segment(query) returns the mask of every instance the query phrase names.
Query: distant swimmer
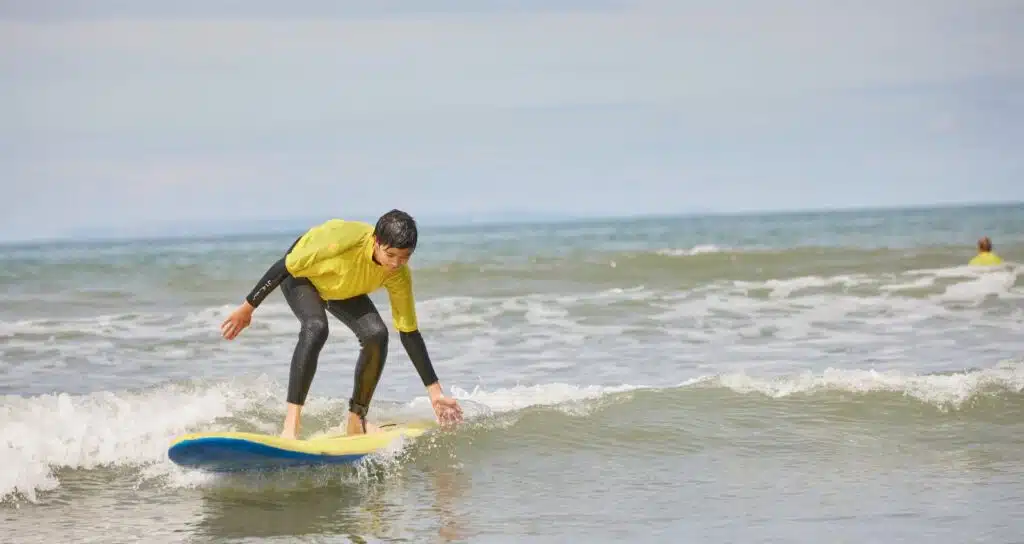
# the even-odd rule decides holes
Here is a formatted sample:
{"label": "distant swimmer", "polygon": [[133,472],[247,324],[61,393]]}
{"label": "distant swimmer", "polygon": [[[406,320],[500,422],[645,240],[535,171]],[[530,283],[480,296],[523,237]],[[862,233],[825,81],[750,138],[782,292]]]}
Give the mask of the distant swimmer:
{"label": "distant swimmer", "polygon": [[993,252],[991,240],[987,237],[980,238],[977,245],[979,253],[969,262],[969,266],[994,266],[1002,264],[1003,260],[998,255]]}
{"label": "distant swimmer", "polygon": [[375,226],[363,222],[333,219],[311,228],[295,241],[285,254],[273,263],[242,303],[221,325],[223,337],[230,341],[249,325],[255,308],[280,284],[286,302],[301,324],[291,363],[287,395],[287,410],[281,437],[295,439],[298,435],[300,415],[316,369],[319,354],[327,339],[329,330],[326,313],[330,313],[354,333],[361,347],[355,366],[354,388],[349,402],[348,435],[377,431],[367,428],[366,414],[383,369],[388,350],[388,330],[368,294],[382,287],[388,292],[395,326],[405,349],[425,388],[440,424],[461,421],[462,411],[455,399],[444,396],[418,326],[414,300],[412,275],[408,262],[417,244],[417,227],[412,217],[400,210],[392,210],[379,218]]}

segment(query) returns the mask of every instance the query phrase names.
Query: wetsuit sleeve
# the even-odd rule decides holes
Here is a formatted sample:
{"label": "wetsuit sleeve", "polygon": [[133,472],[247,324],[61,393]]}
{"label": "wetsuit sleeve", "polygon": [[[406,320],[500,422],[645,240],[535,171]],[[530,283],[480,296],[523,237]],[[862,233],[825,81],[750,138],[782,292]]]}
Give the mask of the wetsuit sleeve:
{"label": "wetsuit sleeve", "polygon": [[307,277],[318,273],[318,264],[337,256],[356,245],[364,233],[357,225],[352,225],[340,220],[330,220],[309,230],[288,253],[285,260],[286,270],[295,277]]}
{"label": "wetsuit sleeve", "polygon": [[422,335],[418,329],[418,325],[413,294],[411,272],[408,266],[403,266],[401,270],[385,282],[385,286],[388,291],[394,325],[399,332],[401,342],[421,379],[424,386],[428,386],[438,381]]}
{"label": "wetsuit sleeve", "polygon": [[[282,283],[284,279],[288,277],[289,273],[286,266],[286,259],[284,257],[273,263],[256,285],[245,298],[248,303],[255,308],[259,306],[267,296]],[[289,252],[298,244],[302,237],[294,241],[288,250]]]}
{"label": "wetsuit sleeve", "polygon": [[400,332],[400,337],[403,345],[409,357],[421,378],[424,386],[428,386],[439,381],[435,372],[428,354],[422,335],[418,329],[410,332]]}
{"label": "wetsuit sleeve", "polygon": [[246,297],[246,301],[255,308],[259,306],[268,295],[289,275],[285,263],[285,258],[282,257],[270,267],[252,290]]}

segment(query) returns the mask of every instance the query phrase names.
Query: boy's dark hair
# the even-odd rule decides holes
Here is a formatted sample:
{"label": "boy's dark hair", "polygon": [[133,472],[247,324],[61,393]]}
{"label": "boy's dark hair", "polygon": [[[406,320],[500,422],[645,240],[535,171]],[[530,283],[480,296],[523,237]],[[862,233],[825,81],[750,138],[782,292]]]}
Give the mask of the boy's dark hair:
{"label": "boy's dark hair", "polygon": [[380,217],[375,225],[374,234],[379,244],[393,248],[414,250],[417,244],[418,234],[415,220],[407,213],[394,208]]}

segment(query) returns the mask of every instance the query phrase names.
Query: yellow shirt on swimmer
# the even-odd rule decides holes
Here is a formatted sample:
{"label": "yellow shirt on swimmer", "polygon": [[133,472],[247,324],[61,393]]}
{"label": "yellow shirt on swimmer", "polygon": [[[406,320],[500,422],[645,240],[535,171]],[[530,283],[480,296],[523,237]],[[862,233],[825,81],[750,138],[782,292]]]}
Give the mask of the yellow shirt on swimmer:
{"label": "yellow shirt on swimmer", "polygon": [[332,219],[312,228],[301,237],[286,257],[286,267],[291,276],[308,278],[324,300],[339,300],[373,292],[382,287],[388,291],[394,325],[397,330],[410,333],[418,328],[412,285],[411,271],[406,263],[393,273],[373,261],[374,241],[373,226],[364,222]]}
{"label": "yellow shirt on swimmer", "polygon": [[970,260],[968,264],[971,266],[996,266],[1002,264],[1003,260],[997,255],[991,252],[978,252],[980,253]]}

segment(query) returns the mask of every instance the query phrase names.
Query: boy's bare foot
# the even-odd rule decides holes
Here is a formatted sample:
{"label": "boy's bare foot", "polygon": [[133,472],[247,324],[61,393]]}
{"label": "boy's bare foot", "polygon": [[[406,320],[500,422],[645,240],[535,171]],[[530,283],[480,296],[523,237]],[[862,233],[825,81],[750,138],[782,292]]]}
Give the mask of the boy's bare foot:
{"label": "boy's bare foot", "polygon": [[347,430],[347,434],[351,436],[353,435],[376,433],[374,432],[381,432],[379,427],[369,422],[365,422],[365,433],[363,430],[363,422],[356,413],[348,412]]}

